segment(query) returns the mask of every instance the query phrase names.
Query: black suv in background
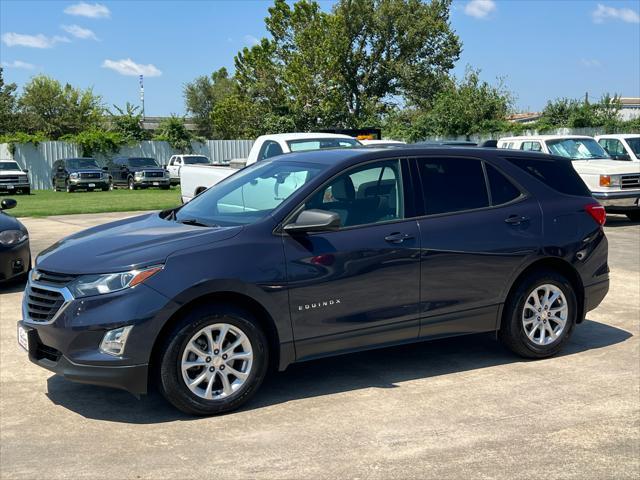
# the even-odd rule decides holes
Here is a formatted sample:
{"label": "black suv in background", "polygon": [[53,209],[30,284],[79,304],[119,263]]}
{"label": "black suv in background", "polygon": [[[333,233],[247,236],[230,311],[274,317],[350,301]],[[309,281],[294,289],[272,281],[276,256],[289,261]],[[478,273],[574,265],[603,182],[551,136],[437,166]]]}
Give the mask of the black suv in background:
{"label": "black suv in background", "polygon": [[99,166],[94,158],[67,158],[55,161],[53,165],[52,174],[52,183],[54,190],[65,190],[69,192],[80,190],[92,191],[98,189],[106,191],[111,189],[111,182],[108,174],[104,169]]}
{"label": "black suv in background", "polygon": [[98,226],[61,240],[40,254],[26,289],[17,337],[33,362],[75,381],[119,387],[141,395],[152,382],[178,409],[195,414],[214,414],[237,408],[256,392],[270,366],[283,370],[291,363],[372,348],[465,334],[493,332],[515,353],[527,358],[545,358],[562,351],[576,326],[602,301],[609,288],[608,247],[603,228],[605,213],[567,159],[535,153],[467,147],[410,147],[374,149],[350,148],[287,154],[260,161],[221,181],[183,206]]}
{"label": "black suv in background", "polygon": [[107,169],[115,186],[125,186],[132,190],[143,188],[158,187],[162,189],[170,189],[170,176],[168,171],[158,165],[155,159],[142,157],[118,157],[109,161]]}

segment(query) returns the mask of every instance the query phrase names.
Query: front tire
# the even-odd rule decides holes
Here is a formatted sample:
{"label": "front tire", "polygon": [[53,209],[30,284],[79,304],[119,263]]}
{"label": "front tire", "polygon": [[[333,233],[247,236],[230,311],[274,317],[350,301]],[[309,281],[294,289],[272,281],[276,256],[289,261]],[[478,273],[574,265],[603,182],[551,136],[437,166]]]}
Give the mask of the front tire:
{"label": "front tire", "polygon": [[65,184],[65,189],[67,193],[73,193],[75,190],[75,188],[69,184],[68,180]]}
{"label": "front tire", "polygon": [[186,315],[166,338],[160,357],[158,385],[163,396],[179,410],[191,415],[214,415],[237,409],[254,395],[265,377],[268,364],[268,350],[266,337],[250,313],[221,305],[214,307],[197,309]]}
{"label": "front tire", "polygon": [[551,270],[539,270],[530,273],[520,282],[506,304],[499,337],[504,344],[515,353],[526,358],[545,358],[557,354],[569,339],[577,320],[577,299],[573,286],[565,277]]}
{"label": "front tire", "polygon": [[129,190],[136,190],[137,188],[136,184],[135,186],[135,182],[132,176],[128,180],[128,186]]}

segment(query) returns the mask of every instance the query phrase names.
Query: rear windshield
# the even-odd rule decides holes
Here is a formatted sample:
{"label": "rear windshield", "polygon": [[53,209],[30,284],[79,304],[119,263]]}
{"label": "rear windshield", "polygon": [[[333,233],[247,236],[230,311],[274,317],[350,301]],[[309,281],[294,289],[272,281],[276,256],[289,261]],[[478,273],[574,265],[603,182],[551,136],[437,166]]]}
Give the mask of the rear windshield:
{"label": "rear windshield", "polygon": [[555,190],[563,194],[581,196],[591,196],[591,193],[570,163],[565,161],[550,159],[515,157],[506,157],[507,160],[536,178]]}
{"label": "rear windshield", "polygon": [[100,168],[97,164],[96,160],[92,158],[77,158],[75,159],[67,159],[66,162],[67,168],[73,169],[94,168],[98,169]]}
{"label": "rear windshield", "polygon": [[128,165],[132,167],[156,167],[158,166],[154,158],[129,158],[127,161]]}
{"label": "rear windshield", "polygon": [[348,148],[361,146],[362,144],[358,141],[356,139],[335,137],[329,137],[327,138],[306,139],[292,140],[287,142],[291,152],[314,150],[333,148]]}
{"label": "rear windshield", "polygon": [[209,164],[210,162],[208,158],[204,156],[190,156],[186,157],[183,157],[184,163],[185,164]]}

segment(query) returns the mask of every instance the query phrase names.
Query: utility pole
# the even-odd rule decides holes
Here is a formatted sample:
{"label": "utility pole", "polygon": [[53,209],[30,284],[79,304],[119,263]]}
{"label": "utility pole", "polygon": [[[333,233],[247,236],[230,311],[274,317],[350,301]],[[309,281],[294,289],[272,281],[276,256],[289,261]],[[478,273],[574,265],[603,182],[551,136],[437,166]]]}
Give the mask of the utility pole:
{"label": "utility pole", "polygon": [[145,110],[144,95],[143,74],[139,75],[140,95],[141,106],[142,110],[141,111],[142,119],[144,122],[145,118]]}

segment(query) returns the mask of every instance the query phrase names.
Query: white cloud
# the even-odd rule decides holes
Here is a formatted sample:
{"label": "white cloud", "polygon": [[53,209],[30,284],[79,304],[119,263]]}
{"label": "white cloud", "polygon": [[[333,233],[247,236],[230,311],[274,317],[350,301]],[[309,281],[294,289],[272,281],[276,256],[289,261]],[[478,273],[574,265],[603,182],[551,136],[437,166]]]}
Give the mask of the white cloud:
{"label": "white cloud", "polygon": [[37,67],[34,65],[20,60],[16,60],[12,62],[4,62],[4,61],[1,63],[3,67],[8,68],[22,69],[31,70],[35,69]]}
{"label": "white cloud", "polygon": [[122,75],[131,76],[143,75],[149,77],[153,77],[160,76],[162,73],[157,67],[152,64],[138,64],[129,58],[125,59],[119,60],[105,60],[102,65],[103,68],[107,68],[113,70]]}
{"label": "white cloud", "polygon": [[98,40],[95,34],[92,30],[84,28],[74,24],[75,25],[61,25],[61,28],[68,33],[73,36],[80,39],[87,39]]}
{"label": "white cloud", "polygon": [[472,0],[465,5],[464,10],[465,14],[477,18],[485,18],[491,13],[496,10],[496,5],[494,0]]}
{"label": "white cloud", "polygon": [[68,6],[64,9],[64,13],[75,16],[81,16],[91,18],[110,18],[111,13],[109,9],[104,5],[97,3],[93,4],[82,2]]}
{"label": "white cloud", "polygon": [[243,37],[245,44],[247,44],[249,46],[254,46],[259,44],[260,42],[261,41],[254,36],[248,34]]}
{"label": "white cloud", "polygon": [[51,48],[58,43],[66,43],[70,41],[67,37],[59,36],[48,37],[42,34],[32,35],[15,33],[13,32],[7,32],[2,35],[2,42],[9,47],[18,46],[44,49]]}
{"label": "white cloud", "polygon": [[602,67],[602,65],[600,61],[596,59],[584,59],[584,58],[580,60],[581,65],[587,68],[598,68]]}
{"label": "white cloud", "polygon": [[629,8],[616,8],[608,6],[602,4],[598,4],[596,9],[592,13],[593,21],[596,23],[602,23],[609,19],[618,20],[629,23],[640,23],[640,15],[635,11]]}

